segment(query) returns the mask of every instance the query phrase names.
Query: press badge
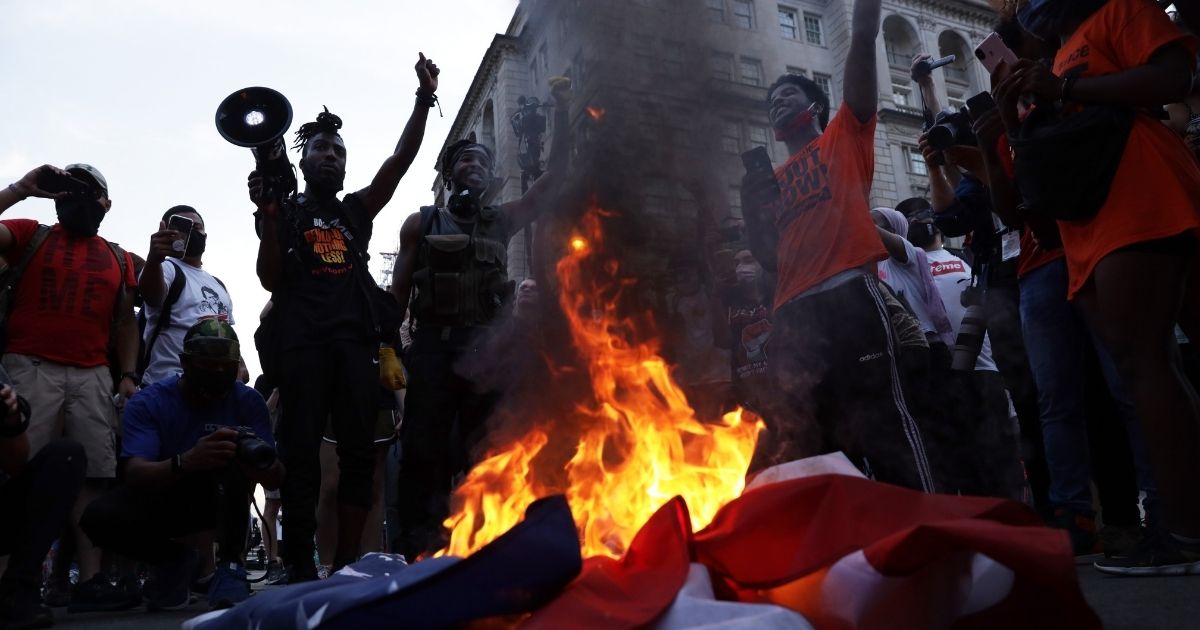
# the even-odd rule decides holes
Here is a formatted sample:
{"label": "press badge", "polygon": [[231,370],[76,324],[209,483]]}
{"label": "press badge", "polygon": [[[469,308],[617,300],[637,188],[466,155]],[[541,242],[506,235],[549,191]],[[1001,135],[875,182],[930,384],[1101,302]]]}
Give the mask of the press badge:
{"label": "press badge", "polygon": [[1002,235],[1002,261],[1006,262],[1019,256],[1021,251],[1020,244],[1021,237],[1019,231],[1008,231]]}

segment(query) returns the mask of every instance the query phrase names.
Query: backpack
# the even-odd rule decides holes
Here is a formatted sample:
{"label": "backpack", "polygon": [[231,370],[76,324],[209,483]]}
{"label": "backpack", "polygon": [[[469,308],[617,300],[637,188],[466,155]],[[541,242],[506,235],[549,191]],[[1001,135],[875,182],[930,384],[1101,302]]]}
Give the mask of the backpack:
{"label": "backpack", "polygon": [[49,226],[39,224],[19,261],[15,266],[10,264],[0,274],[0,332],[4,329],[7,323],[7,319],[14,307],[15,291],[26,268],[48,235],[50,230]]}
{"label": "backpack", "polygon": [[[136,370],[139,378],[143,377],[150,364],[153,348],[160,334],[172,324],[172,308],[179,300],[186,285],[186,276],[178,264],[173,261],[166,259],[175,269],[175,273],[161,307],[159,317],[147,341],[143,332],[148,324],[147,307],[143,306],[138,315],[138,324],[140,345],[138,362]],[[228,289],[218,277],[212,277],[228,294]]]}

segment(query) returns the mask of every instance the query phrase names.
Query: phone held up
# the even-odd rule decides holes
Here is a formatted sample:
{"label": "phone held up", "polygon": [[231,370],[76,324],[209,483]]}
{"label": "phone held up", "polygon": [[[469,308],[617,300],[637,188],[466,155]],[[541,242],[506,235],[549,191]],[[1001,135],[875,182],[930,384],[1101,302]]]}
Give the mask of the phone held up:
{"label": "phone held up", "polygon": [[994,73],[1001,63],[1007,64],[1010,68],[1017,64],[1018,59],[1015,53],[1005,45],[999,34],[993,32],[973,51],[976,57],[990,74]]}
{"label": "phone held up", "polygon": [[772,167],[770,157],[765,146],[758,146],[741,154],[743,164],[748,175],[768,175],[774,183],[774,193],[770,199],[778,199],[781,193]]}
{"label": "phone held up", "polygon": [[172,243],[172,249],[176,253],[176,257],[182,258],[187,249],[194,223],[193,219],[179,215],[173,215],[168,219],[167,228],[179,233],[180,237]]}

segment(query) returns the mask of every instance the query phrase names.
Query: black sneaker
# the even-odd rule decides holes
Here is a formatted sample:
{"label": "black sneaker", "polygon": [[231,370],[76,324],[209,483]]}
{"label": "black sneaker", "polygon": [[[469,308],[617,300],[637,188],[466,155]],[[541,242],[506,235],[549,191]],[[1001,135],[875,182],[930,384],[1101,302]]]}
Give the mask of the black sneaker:
{"label": "black sneaker", "polygon": [[1098,534],[1105,558],[1125,557],[1132,553],[1144,536],[1141,526],[1119,526],[1105,525],[1100,529]]}
{"label": "black sneaker", "polygon": [[276,585],[287,584],[287,574],[282,565],[279,561],[273,561],[268,564],[267,570],[267,574],[265,578],[265,585]]}
{"label": "black sneaker", "polygon": [[196,553],[188,551],[181,560],[155,567],[153,578],[144,587],[147,603],[147,609],[153,611],[167,611],[185,609],[191,602],[190,582],[197,565]]}
{"label": "black sneaker", "polygon": [[315,581],[319,579],[315,564],[308,564],[306,565],[288,565],[286,568],[286,584],[296,584],[306,582]]}
{"label": "black sneaker", "polygon": [[68,606],[70,599],[70,586],[53,580],[44,590],[42,596],[42,603],[49,608],[63,608]]}
{"label": "black sneaker", "polygon": [[47,628],[53,626],[53,613],[49,608],[41,604],[36,587],[25,588],[15,585],[6,584],[0,592],[0,628],[7,630],[21,630]]}
{"label": "black sneaker", "polygon": [[70,600],[67,609],[69,613],[104,612],[127,610],[140,605],[141,601],[140,595],[135,599],[122,589],[115,586],[99,573],[90,580],[77,584],[72,588]]}
{"label": "black sneaker", "polygon": [[1059,508],[1054,511],[1054,516],[1049,524],[1050,527],[1064,530],[1068,533],[1074,556],[1081,556],[1093,554],[1100,552],[1099,539],[1096,532],[1095,520],[1093,516],[1064,508]]}
{"label": "black sneaker", "polygon": [[1124,557],[1107,558],[1094,563],[1094,567],[1102,573],[1121,576],[1171,576],[1200,575],[1200,543],[1183,543],[1169,534],[1149,532],[1131,553]]}

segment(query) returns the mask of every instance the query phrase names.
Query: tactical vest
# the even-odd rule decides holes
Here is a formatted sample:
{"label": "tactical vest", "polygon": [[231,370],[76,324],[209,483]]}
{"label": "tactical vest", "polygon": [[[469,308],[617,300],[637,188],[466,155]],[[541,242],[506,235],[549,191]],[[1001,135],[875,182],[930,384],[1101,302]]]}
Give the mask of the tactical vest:
{"label": "tactical vest", "polygon": [[431,326],[464,327],[490,324],[510,297],[512,287],[507,274],[507,245],[511,235],[503,214],[493,207],[486,207],[480,210],[469,234],[431,234],[439,208],[429,206],[421,208],[422,235],[413,276],[413,296],[410,301],[418,325]]}

